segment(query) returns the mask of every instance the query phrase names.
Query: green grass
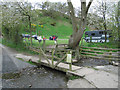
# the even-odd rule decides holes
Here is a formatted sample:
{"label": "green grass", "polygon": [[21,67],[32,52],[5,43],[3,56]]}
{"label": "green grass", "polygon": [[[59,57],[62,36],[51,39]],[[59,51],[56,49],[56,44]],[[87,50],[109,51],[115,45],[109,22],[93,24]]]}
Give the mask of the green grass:
{"label": "green grass", "polygon": [[28,63],[32,65],[37,65],[31,61],[25,61]]}
{"label": "green grass", "polygon": [[[36,34],[36,31],[38,35],[45,36],[47,38],[48,38],[52,35],[57,35],[59,39],[66,39],[67,38],[68,39],[70,35],[71,35],[73,31],[72,28],[72,24],[71,24],[66,20],[64,18],[63,22],[62,20],[55,20],[50,18],[44,17],[41,18],[45,20],[42,20],[46,23],[44,25],[43,23],[43,28],[36,26],[38,27],[34,28],[34,31],[32,33],[33,35]],[[23,33],[26,34],[30,34],[30,32],[27,32],[23,30],[22,34]],[[51,23],[54,22],[57,24],[54,26],[52,26]],[[38,25],[39,22],[31,22],[34,24]]]}
{"label": "green grass", "polygon": [[[45,43],[46,47],[50,45],[55,45],[54,41],[52,40],[46,40]],[[32,39],[33,46],[35,47],[39,47],[39,43],[38,40],[36,40]],[[57,40],[57,43],[60,44],[68,44],[68,40]],[[28,42],[28,39],[26,39],[28,45],[30,45],[30,39]],[[43,41],[41,41],[40,44],[41,48],[43,44]],[[23,41],[24,43],[25,45],[25,41]]]}
{"label": "green grass", "polygon": [[26,48],[24,43],[16,46],[15,44],[9,41],[7,41],[4,39],[2,39],[2,44],[9,47],[14,49],[21,53],[23,52],[28,53],[34,55],[39,54],[37,53],[32,51]]}
{"label": "green grass", "polygon": [[25,61],[21,58],[16,58],[22,61],[26,62],[32,65],[37,65],[31,61]]}
{"label": "green grass", "polygon": [[82,78],[79,76],[71,75],[73,76],[69,76],[68,79],[71,80]]}
{"label": "green grass", "polygon": [[0,43],[2,43],[2,38],[0,38]]}
{"label": "green grass", "polygon": [[96,47],[109,48],[114,48],[112,49],[118,48],[118,46],[120,43],[120,42],[118,42],[112,43],[114,42],[101,43],[97,42],[99,43],[88,43],[84,41],[86,40],[83,40],[82,46],[89,47]]}
{"label": "green grass", "polygon": [[22,61],[25,61],[21,58],[16,58]]}

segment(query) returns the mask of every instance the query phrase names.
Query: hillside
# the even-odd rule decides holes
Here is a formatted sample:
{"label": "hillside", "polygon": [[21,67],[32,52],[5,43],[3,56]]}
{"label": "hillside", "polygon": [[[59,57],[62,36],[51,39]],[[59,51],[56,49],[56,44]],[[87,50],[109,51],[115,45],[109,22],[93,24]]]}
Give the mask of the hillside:
{"label": "hillside", "polygon": [[[40,16],[37,18],[34,16],[32,16],[36,18],[37,19],[32,19],[32,32],[33,30],[32,34],[36,34],[36,32],[38,36],[39,35],[43,36],[48,37],[52,35],[56,35],[60,38],[69,38],[69,37],[72,33],[72,23],[71,25],[70,20],[69,18],[65,18],[69,16],[62,15],[54,13],[55,14],[54,17],[54,18],[48,15],[45,15],[44,12],[42,12],[38,15]],[[28,30],[28,26],[26,29],[26,26],[24,26],[22,32],[22,33],[26,34],[30,34]],[[43,27],[40,26],[42,25]],[[58,16],[59,15],[61,16]]]}

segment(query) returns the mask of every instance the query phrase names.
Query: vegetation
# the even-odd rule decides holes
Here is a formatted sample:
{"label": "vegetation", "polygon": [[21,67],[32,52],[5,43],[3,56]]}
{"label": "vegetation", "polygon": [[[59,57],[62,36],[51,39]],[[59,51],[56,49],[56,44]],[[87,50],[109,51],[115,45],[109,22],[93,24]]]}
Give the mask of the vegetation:
{"label": "vegetation", "polygon": [[82,78],[80,76],[72,75],[73,76],[69,76],[68,79],[71,80]]}
{"label": "vegetation", "polygon": [[[68,44],[68,40],[73,32],[72,20],[70,20],[70,15],[68,11],[69,7],[68,7],[67,3],[56,3],[46,2],[39,4],[37,3],[34,5],[43,9],[37,9],[34,7],[33,7],[31,3],[23,2],[17,2],[13,3],[9,2],[4,2],[3,4],[2,2],[3,17],[2,22],[3,20],[2,26],[3,42],[0,38],[0,42],[4,44],[13,48],[16,48],[16,50],[21,51],[30,51],[26,49],[28,48],[23,47],[26,45],[22,37],[21,39],[21,33],[26,34],[35,35],[35,34],[43,36],[41,37],[45,36],[48,39],[51,35],[57,35],[58,37],[58,39],[68,39],[66,40],[58,40],[58,44],[63,44],[61,43]],[[119,32],[118,25],[118,18],[119,14],[118,6],[115,2],[114,4],[110,3],[106,3],[107,8],[106,11],[107,14],[109,18],[105,18],[106,20],[106,24],[107,28],[112,30],[112,41],[108,43],[87,43],[83,40],[82,46],[94,47],[101,47],[114,48],[118,48],[118,46],[119,42],[116,41],[119,40],[118,30]],[[86,22],[87,27],[85,31],[94,30],[91,28],[95,27],[95,29],[103,29],[104,27],[103,23],[104,21],[101,17],[102,13],[101,15],[102,12],[99,7],[96,7],[95,12],[88,12],[88,14]],[[76,23],[80,22],[81,18],[82,18],[80,12],[82,11],[78,11],[78,17],[73,17],[77,19],[76,22]],[[39,45],[38,41],[31,39],[32,40],[32,44],[36,47],[40,46]],[[47,39],[46,43],[46,46],[55,44],[54,43],[54,41],[48,41]],[[81,31],[80,34],[77,36],[82,36],[80,37],[84,38],[84,34],[82,35]],[[30,46],[31,42],[26,39],[26,40]],[[74,8],[74,12],[78,10]],[[40,42],[41,46],[42,46],[43,42]],[[114,44],[113,42],[118,43],[118,44]],[[76,24],[78,28],[78,26],[80,25]],[[91,0],[90,4],[93,1]],[[102,7],[100,3],[99,6],[101,6]],[[109,8],[112,7],[112,9]],[[83,9],[82,9],[83,11],[85,10]],[[93,8],[95,7],[90,7]]]}
{"label": "vegetation", "polygon": [[100,43],[101,42],[95,43],[88,43],[84,41],[86,40],[83,40],[83,44],[81,45],[88,47],[96,47],[109,48],[119,48],[119,46],[120,42],[116,42],[116,44],[115,44],[112,42]]}
{"label": "vegetation", "polygon": [[[81,1],[80,0],[81,4],[81,11],[80,16],[81,14],[80,22],[77,23],[75,15],[74,7],[73,6],[71,0],[67,0],[68,5],[69,9],[70,16],[72,21],[73,28],[73,32],[71,36],[70,37],[69,42],[69,46],[70,48],[78,50],[79,47],[79,42],[80,42],[86,27],[86,24],[88,11],[93,1],[94,0],[90,0],[87,6],[86,1],[87,0]],[[80,53],[78,51],[76,52]],[[77,56],[78,58],[80,57],[78,56]]]}
{"label": "vegetation", "polygon": [[32,65],[37,65],[31,61],[25,61],[21,58],[16,58],[22,61],[26,62]]}
{"label": "vegetation", "polygon": [[[63,21],[59,20],[57,24],[54,26],[51,25],[51,22],[44,24],[43,23],[43,28],[39,27],[35,27],[34,31],[32,33],[34,36],[36,33],[36,31],[38,35],[45,36],[48,40],[49,38],[49,37],[53,35],[57,35],[59,39],[66,39],[67,38],[68,39],[72,32],[72,26],[69,22],[65,21]],[[29,34],[29,32],[23,31],[23,33],[28,34]],[[49,18],[46,20],[51,21],[51,20],[54,21],[56,20],[53,20]],[[45,17],[44,17],[45,19],[47,18]]]}

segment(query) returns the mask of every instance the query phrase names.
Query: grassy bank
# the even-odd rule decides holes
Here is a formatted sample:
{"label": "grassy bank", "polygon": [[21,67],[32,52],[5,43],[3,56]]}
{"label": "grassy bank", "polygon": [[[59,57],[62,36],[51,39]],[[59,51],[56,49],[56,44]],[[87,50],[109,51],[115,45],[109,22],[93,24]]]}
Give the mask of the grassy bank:
{"label": "grassy bank", "polygon": [[[89,47],[96,47],[109,48],[113,48],[114,49],[119,47],[120,42],[114,42],[116,43],[111,42],[103,43],[88,43],[84,40],[83,39],[82,46]],[[1,43],[9,47],[14,48],[18,51],[26,51],[25,45],[26,47],[26,43],[27,41],[27,45],[30,45],[30,40],[26,39],[26,42],[23,40],[23,43],[19,45],[16,46],[15,44],[9,41],[7,41],[3,39],[3,41],[0,37],[0,43]],[[46,47],[50,45],[55,45],[54,41],[52,40],[46,40],[45,44],[46,46]],[[64,39],[66,40],[57,40],[57,43],[60,44],[68,44],[68,39]],[[32,42],[33,40],[33,46],[35,47],[39,47],[39,42],[38,41],[33,39]],[[43,41],[41,41],[40,44],[41,48],[43,45]]]}
{"label": "grassy bank", "polygon": [[114,48],[119,48],[120,42],[115,41],[117,42],[111,42],[103,43],[97,42],[99,43],[87,43],[84,39],[82,45],[82,46],[89,47],[98,47],[107,48],[111,48],[116,49]]}
{"label": "grassy bank", "polygon": [[1,38],[0,39],[1,42],[0,43],[1,43],[6,46],[12,48],[21,53],[23,52],[28,53],[34,55],[39,53],[37,53],[32,51],[26,48],[24,43],[17,45],[14,44],[14,43]]}
{"label": "grassy bank", "polygon": [[[38,40],[36,40],[32,39],[32,42],[34,47],[38,47],[41,46],[42,48],[43,44],[43,41],[40,42],[40,46]],[[55,42],[52,40],[46,40],[45,43],[46,47],[50,45],[55,45]],[[68,44],[68,40],[64,39],[66,40],[57,40],[57,43],[60,44]],[[22,42],[24,42],[25,45],[26,43],[27,42],[27,45],[30,45],[30,40],[26,39],[24,40],[27,40]]]}

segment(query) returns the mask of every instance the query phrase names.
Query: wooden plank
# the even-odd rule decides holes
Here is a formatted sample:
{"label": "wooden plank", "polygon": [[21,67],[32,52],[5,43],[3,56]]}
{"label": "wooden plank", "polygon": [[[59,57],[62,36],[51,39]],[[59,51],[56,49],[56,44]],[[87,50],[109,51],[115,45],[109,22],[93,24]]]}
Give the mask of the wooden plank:
{"label": "wooden plank", "polygon": [[105,50],[116,50],[120,51],[120,49],[115,49],[109,48],[105,48],[93,47],[85,47],[81,46],[80,48],[85,48],[92,49]]}
{"label": "wooden plank", "polygon": [[[58,67],[59,68],[69,70],[69,64],[67,64],[60,62],[59,65],[56,65],[58,66],[54,68],[57,68]],[[73,72],[75,70],[81,69],[81,67],[73,65],[72,64],[72,68]],[[47,64],[49,63],[45,60],[40,61],[45,64]],[[50,64],[52,64],[52,62],[53,61],[49,60]],[[58,61],[54,61],[54,66],[57,62]],[[49,65],[46,66],[51,67]]]}
{"label": "wooden plank", "polygon": [[80,53],[87,54],[95,55],[99,56],[100,55],[105,57],[109,57],[112,58],[110,57],[116,58],[120,58],[120,56],[107,55],[103,54],[90,53],[86,52],[82,52]]}
{"label": "wooden plank", "polygon": [[95,56],[87,55],[81,55],[81,56],[94,58],[99,59],[108,60],[119,61],[120,59],[107,58]]}
{"label": "wooden plank", "polygon": [[66,46],[64,45],[69,45],[67,44],[58,44],[58,46],[62,45]]}
{"label": "wooden plank", "polygon": [[[39,53],[39,51],[34,49],[29,49],[35,52]],[[53,57],[50,55],[45,54],[46,57],[51,58]],[[60,60],[58,59],[61,59],[55,56],[52,58]]]}
{"label": "wooden plank", "polygon": [[[52,55],[47,55],[46,53],[46,57],[51,58],[52,58]],[[58,60],[61,59],[55,56],[53,56],[53,58]]]}
{"label": "wooden plank", "polygon": [[104,51],[106,52],[101,51],[97,51],[88,49],[87,50],[85,49],[81,49],[81,51],[85,51],[89,52],[102,53],[109,54],[113,53],[111,54],[116,54],[120,53],[120,52],[110,52]]}

